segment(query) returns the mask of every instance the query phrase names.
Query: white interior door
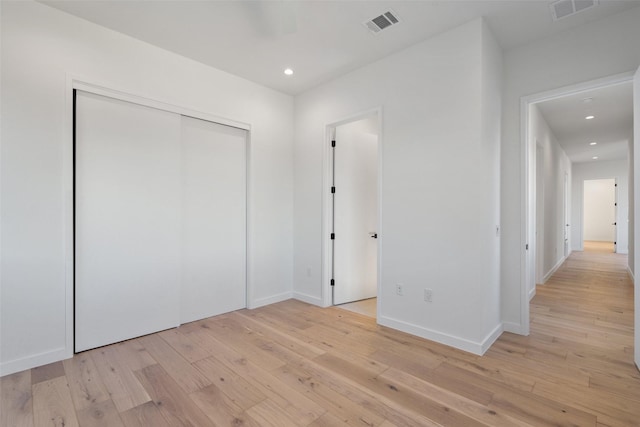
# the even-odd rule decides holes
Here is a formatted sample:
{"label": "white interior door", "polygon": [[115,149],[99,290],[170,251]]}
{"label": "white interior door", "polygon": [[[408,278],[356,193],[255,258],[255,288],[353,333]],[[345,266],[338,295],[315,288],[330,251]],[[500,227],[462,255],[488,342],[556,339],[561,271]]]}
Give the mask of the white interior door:
{"label": "white interior door", "polygon": [[181,267],[180,192],[180,140],[180,115],[170,113],[93,94],[78,91],[76,101],[75,210],[75,348],[78,352],[177,326],[179,322],[179,288]]}
{"label": "white interior door", "polygon": [[616,188],[615,179],[584,180],[583,188],[583,240],[587,241],[616,242],[616,211],[615,207],[616,199]]}
{"label": "white interior door", "polygon": [[378,214],[378,149],[377,116],[336,127],[336,145],[334,153],[334,230],[335,234],[333,259],[334,295],[334,305],[374,297],[377,293],[377,238]]}
{"label": "white interior door", "polygon": [[223,125],[187,117],[182,117],[183,181],[183,263],[181,311],[180,321],[184,323],[246,307],[246,131]]}

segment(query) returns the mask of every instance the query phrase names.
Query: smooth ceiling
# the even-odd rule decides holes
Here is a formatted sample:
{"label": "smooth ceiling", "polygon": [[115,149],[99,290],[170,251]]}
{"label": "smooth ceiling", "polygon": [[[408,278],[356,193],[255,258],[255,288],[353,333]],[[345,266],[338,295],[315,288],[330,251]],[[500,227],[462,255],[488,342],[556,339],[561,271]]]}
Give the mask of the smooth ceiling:
{"label": "smooth ceiling", "polygon": [[[628,140],[633,136],[633,88],[632,83],[628,82],[555,99],[538,104],[541,112],[558,141],[572,162],[576,163],[622,159],[628,156]],[[596,116],[591,120],[585,120],[586,115]],[[594,146],[588,145],[592,142],[597,142]],[[593,156],[599,157],[594,161]]]}
{"label": "smooth ceiling", "polygon": [[[98,24],[211,66],[289,94],[296,94],[480,16],[484,16],[502,47],[508,49],[638,6],[638,0],[615,1],[601,0],[599,6],[556,22],[552,21],[548,1],[541,0],[475,1],[430,0],[420,1],[302,1],[287,0],[271,1],[109,0],[43,1],[46,4]],[[377,35],[371,34],[361,23],[391,8],[402,21]],[[285,67],[292,67],[296,73],[289,78],[282,73]]]}

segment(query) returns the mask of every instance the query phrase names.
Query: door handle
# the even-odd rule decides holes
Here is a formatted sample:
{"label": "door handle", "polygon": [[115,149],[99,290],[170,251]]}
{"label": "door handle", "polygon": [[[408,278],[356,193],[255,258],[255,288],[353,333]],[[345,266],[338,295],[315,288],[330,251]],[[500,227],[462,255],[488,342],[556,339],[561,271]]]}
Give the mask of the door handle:
{"label": "door handle", "polygon": [[377,233],[369,233],[371,238],[377,239],[378,236]]}

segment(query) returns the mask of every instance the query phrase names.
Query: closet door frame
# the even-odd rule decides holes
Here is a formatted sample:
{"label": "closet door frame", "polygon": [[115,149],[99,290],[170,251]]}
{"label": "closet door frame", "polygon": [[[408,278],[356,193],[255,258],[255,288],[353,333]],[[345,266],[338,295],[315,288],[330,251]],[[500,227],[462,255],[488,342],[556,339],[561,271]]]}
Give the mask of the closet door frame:
{"label": "closet door frame", "polygon": [[79,90],[161,110],[237,128],[247,131],[246,142],[246,240],[245,244],[246,252],[246,307],[252,308],[253,294],[251,275],[251,185],[251,125],[243,122],[230,119],[193,109],[160,101],[146,96],[137,95],[133,90],[116,89],[114,85],[71,74],[67,74],[65,96],[65,141],[63,154],[64,228],[65,278],[65,316],[66,332],[64,354],[68,357],[72,357],[74,353],[75,317],[75,162],[75,93]]}

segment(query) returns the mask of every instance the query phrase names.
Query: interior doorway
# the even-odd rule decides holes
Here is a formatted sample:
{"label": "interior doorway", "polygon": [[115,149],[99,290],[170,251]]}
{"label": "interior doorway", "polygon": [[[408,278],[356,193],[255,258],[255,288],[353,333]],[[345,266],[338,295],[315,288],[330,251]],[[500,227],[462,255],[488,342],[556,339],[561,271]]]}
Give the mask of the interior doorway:
{"label": "interior doorway", "polygon": [[[332,305],[338,305],[373,299],[377,296],[378,282],[378,250],[379,198],[378,189],[379,127],[379,114],[375,112],[331,127],[331,184],[330,188],[331,222],[331,275]],[[370,300],[366,305],[375,306]]]}
{"label": "interior doorway", "polygon": [[594,180],[585,180],[583,187],[583,248],[585,242],[609,243],[615,253],[617,244],[616,239],[617,232],[616,213],[616,183],[615,179],[596,179]]}
{"label": "interior doorway", "polygon": [[[572,231],[570,218],[576,223],[576,211],[582,207],[573,205],[573,201],[583,195],[572,190],[573,175],[575,164],[584,164],[616,158],[612,152],[625,153],[620,158],[628,155],[628,139],[633,133],[633,123],[634,103],[631,95],[634,87],[634,73],[630,72],[539,93],[521,98],[522,185],[521,260],[520,323],[506,329],[527,336],[530,330],[529,303],[535,285],[537,268],[536,207],[536,140],[532,137],[532,112],[535,107],[539,109],[563,147],[571,163],[571,168],[556,184],[565,197],[557,197],[558,205],[565,205],[556,214],[560,245],[551,252],[567,256],[571,253],[572,242],[583,242],[576,235],[583,228],[575,227]],[[624,102],[602,102],[604,92],[609,97],[611,91],[623,97]],[[566,135],[572,128],[585,130],[589,135],[575,133],[573,138]],[[561,120],[567,126],[557,132],[557,121]],[[624,122],[616,123],[614,118],[626,114]],[[540,110],[542,104],[553,105],[553,109]],[[565,115],[569,111],[573,112],[571,117]],[[628,218],[631,224],[634,218]]]}

